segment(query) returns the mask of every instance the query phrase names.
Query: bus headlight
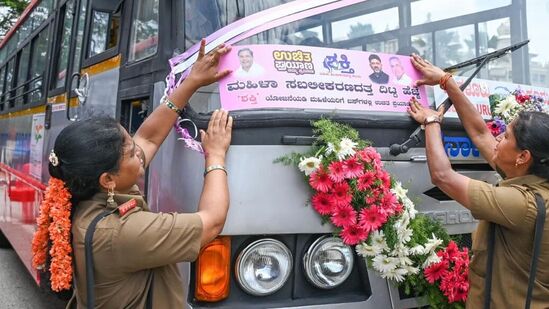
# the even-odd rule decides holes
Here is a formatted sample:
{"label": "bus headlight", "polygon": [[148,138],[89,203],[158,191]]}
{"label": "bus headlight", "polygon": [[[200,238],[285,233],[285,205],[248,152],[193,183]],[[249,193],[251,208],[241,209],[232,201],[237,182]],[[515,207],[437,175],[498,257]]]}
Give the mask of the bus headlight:
{"label": "bus headlight", "polygon": [[287,281],[292,270],[292,255],[289,249],[281,242],[274,239],[261,239],[250,244],[239,254],[236,260],[236,279],[240,286],[248,293],[257,296],[262,296],[274,293],[282,287]]}
{"label": "bus headlight", "polygon": [[324,236],[317,239],[309,248],[303,258],[304,264],[304,268],[307,279],[316,287],[324,289],[329,289],[337,287],[345,281],[351,273],[353,268],[354,258],[353,252],[351,247],[344,244],[340,239],[329,236]]}

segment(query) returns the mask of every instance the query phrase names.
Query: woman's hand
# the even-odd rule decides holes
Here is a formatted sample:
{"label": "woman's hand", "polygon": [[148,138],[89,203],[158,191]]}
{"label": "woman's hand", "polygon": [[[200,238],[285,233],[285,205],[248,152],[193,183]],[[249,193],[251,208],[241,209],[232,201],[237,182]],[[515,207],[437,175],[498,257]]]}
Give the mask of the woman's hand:
{"label": "woman's hand", "polygon": [[433,115],[442,118],[443,114],[442,112],[437,111],[426,108],[424,108],[413,96],[409,104],[408,112],[412,118],[422,125],[425,123],[426,118]]}
{"label": "woman's hand", "polygon": [[202,145],[207,157],[213,159],[217,159],[224,161],[226,153],[230,144],[231,140],[232,127],[233,123],[233,118],[229,116],[227,111],[223,110],[215,110],[212,115],[208,125],[207,131],[200,130]]}
{"label": "woman's hand", "polygon": [[231,70],[218,71],[218,66],[219,60],[221,56],[227,53],[231,50],[231,46],[227,46],[223,43],[210,52],[205,55],[205,48],[206,42],[204,38],[201,41],[197,60],[192,67],[190,74],[186,79],[190,82],[197,88],[208,85],[221,79],[231,73]]}
{"label": "woman's hand", "polygon": [[424,78],[416,81],[416,86],[427,85],[437,85],[440,81],[442,77],[446,74],[443,70],[435,66],[428,61],[422,58],[414,53],[411,57],[411,61],[415,68],[421,72]]}

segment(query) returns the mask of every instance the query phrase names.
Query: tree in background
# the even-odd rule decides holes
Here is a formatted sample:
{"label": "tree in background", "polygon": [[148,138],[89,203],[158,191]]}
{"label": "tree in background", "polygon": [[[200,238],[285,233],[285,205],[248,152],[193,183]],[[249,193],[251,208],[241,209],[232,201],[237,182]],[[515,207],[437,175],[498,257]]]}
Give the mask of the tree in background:
{"label": "tree in background", "polygon": [[31,0],[0,0],[0,39],[3,39],[4,37],[14,24],[27,6]]}

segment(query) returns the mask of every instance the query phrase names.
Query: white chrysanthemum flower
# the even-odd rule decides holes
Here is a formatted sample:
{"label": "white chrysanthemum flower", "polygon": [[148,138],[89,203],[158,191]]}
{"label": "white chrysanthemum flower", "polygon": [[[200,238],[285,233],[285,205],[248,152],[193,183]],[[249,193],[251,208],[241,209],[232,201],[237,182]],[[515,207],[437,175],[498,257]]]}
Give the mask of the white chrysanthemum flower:
{"label": "white chrysanthemum flower", "polygon": [[329,142],[328,144],[327,142],[327,148],[326,146],[325,154],[328,155],[332,153],[336,153],[337,151],[334,144],[333,144]]}
{"label": "white chrysanthemum flower", "polygon": [[413,230],[408,228],[404,228],[404,229],[397,230],[398,241],[405,244],[406,243],[407,243],[410,241],[413,234]]}
{"label": "white chrysanthemum flower", "polygon": [[443,259],[435,253],[434,252],[430,254],[422,265],[422,269],[423,267],[424,269],[435,263],[438,263]]}
{"label": "white chrysanthemum flower", "polygon": [[392,280],[399,283],[404,281],[405,279],[405,277],[404,276],[408,274],[408,270],[404,268],[397,268],[382,274],[381,276],[386,279]]}
{"label": "white chrysanthemum flower", "polygon": [[347,156],[351,156],[355,154],[355,149],[358,144],[358,143],[352,141],[351,139],[347,138],[342,138],[342,139],[339,146],[339,151],[337,151],[337,156],[339,160],[344,160]]}
{"label": "white chrysanthemum flower", "polygon": [[376,251],[378,250],[385,251],[389,250],[384,234],[382,230],[378,230],[371,233],[371,242],[373,247],[376,247]]}
{"label": "white chrysanthemum flower", "polygon": [[298,165],[299,170],[305,173],[306,176],[308,176],[318,169],[321,163],[321,159],[314,157],[310,157],[308,158],[303,158]]}
{"label": "white chrysanthemum flower", "polygon": [[520,107],[520,105],[516,100],[514,95],[510,95],[505,98],[498,103],[494,110],[495,113],[501,115],[505,118],[510,118],[513,114],[516,109]]}
{"label": "white chrysanthemum flower", "polygon": [[412,207],[409,207],[407,208],[409,217],[411,218],[409,219],[414,219],[416,216],[418,212],[413,205],[412,203]]}
{"label": "white chrysanthemum flower", "polygon": [[420,271],[420,269],[416,267],[410,266],[403,266],[403,268],[407,270],[409,274],[410,274],[414,275],[419,273]]}
{"label": "white chrysanthemum flower", "polygon": [[368,244],[364,242],[358,245],[357,244],[356,250],[358,254],[364,257],[371,257],[376,256],[382,253],[382,249],[380,247],[368,245]]}
{"label": "white chrysanthemum flower", "polygon": [[406,197],[407,199],[407,194],[408,190],[403,188],[400,182],[396,181],[394,186],[391,190],[396,196],[402,200],[404,200]]}
{"label": "white chrysanthemum flower", "polygon": [[400,256],[402,257],[397,257],[398,261],[399,259],[399,264],[401,267],[413,265],[413,261],[409,258],[405,256]]}
{"label": "white chrysanthemum flower", "polygon": [[410,251],[408,247],[401,243],[397,243],[395,246],[395,247],[390,253],[391,256],[394,256],[399,258],[402,257],[408,257],[406,256],[410,255]]}
{"label": "white chrysanthemum flower", "polygon": [[424,246],[422,245],[417,245],[411,248],[410,249],[410,253],[413,255],[423,255],[427,253]]}
{"label": "white chrysanthemum flower", "polygon": [[384,255],[379,255],[373,258],[373,264],[372,264],[374,268],[375,269],[382,274],[384,274],[395,269],[396,268],[398,263],[398,259]]}
{"label": "white chrysanthemum flower", "polygon": [[434,252],[443,242],[442,240],[437,238],[433,232],[432,237],[433,238],[428,239],[427,243],[423,246],[425,246],[425,252],[427,253]]}

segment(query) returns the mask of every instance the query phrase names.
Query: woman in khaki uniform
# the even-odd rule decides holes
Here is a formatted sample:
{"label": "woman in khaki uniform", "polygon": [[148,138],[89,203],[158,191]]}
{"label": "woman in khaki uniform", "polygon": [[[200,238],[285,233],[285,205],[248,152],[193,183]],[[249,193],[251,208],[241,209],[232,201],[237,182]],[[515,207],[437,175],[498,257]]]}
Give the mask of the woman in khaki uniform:
{"label": "woman in khaki uniform", "polygon": [[[441,116],[438,112],[423,108],[418,102],[411,102],[409,113],[418,122],[425,125],[427,159],[432,182],[448,195],[471,211],[474,217],[480,221],[473,240],[473,255],[470,265],[469,278],[470,288],[467,301],[467,308],[483,308],[484,298],[484,289],[487,261],[488,226],[492,223],[496,224],[490,303],[492,308],[524,308],[526,299],[532,253],[535,221],[537,213],[535,193],[540,194],[546,205],[549,198],[549,115],[539,112],[522,112],[507,128],[504,134],[496,138],[492,136],[481,116],[460,89],[457,83],[448,74],[416,55],[412,55],[411,60],[415,67],[423,73],[423,79],[417,81],[418,85],[435,85],[440,83],[442,88],[447,91],[469,136],[490,165],[503,176],[504,180],[495,186],[463,176],[452,169],[441,140]],[[549,225],[545,223],[531,303],[531,308],[549,308]]]}
{"label": "woman in khaki uniform", "polygon": [[[189,75],[177,89],[146,119],[133,138],[114,119],[98,118],[74,123],[62,130],[56,140],[50,158],[49,170],[52,177],[63,181],[72,198],[72,240],[75,295],[71,301],[73,306],[76,299],[77,308],[86,308],[88,304],[86,289],[86,260],[84,252],[84,239],[91,221],[104,211],[112,209],[117,211],[98,222],[92,241],[95,282],[95,308],[145,308],[151,291],[153,308],[182,308],[184,304],[182,284],[176,263],[195,260],[201,247],[209,242],[221,232],[227,215],[229,200],[227,172],[224,168],[225,155],[231,140],[232,117],[225,111],[214,111],[206,131],[201,131],[202,145],[205,151],[205,173],[203,190],[196,213],[188,214],[150,212],[136,185],[174,124],[180,111],[194,92],[200,87],[214,82],[227,75],[230,71],[218,72],[217,67],[219,57],[229,51],[230,47],[221,46],[208,54],[204,54],[205,43],[203,39],[198,58]],[[70,271],[55,269],[62,275],[70,276]]]}

